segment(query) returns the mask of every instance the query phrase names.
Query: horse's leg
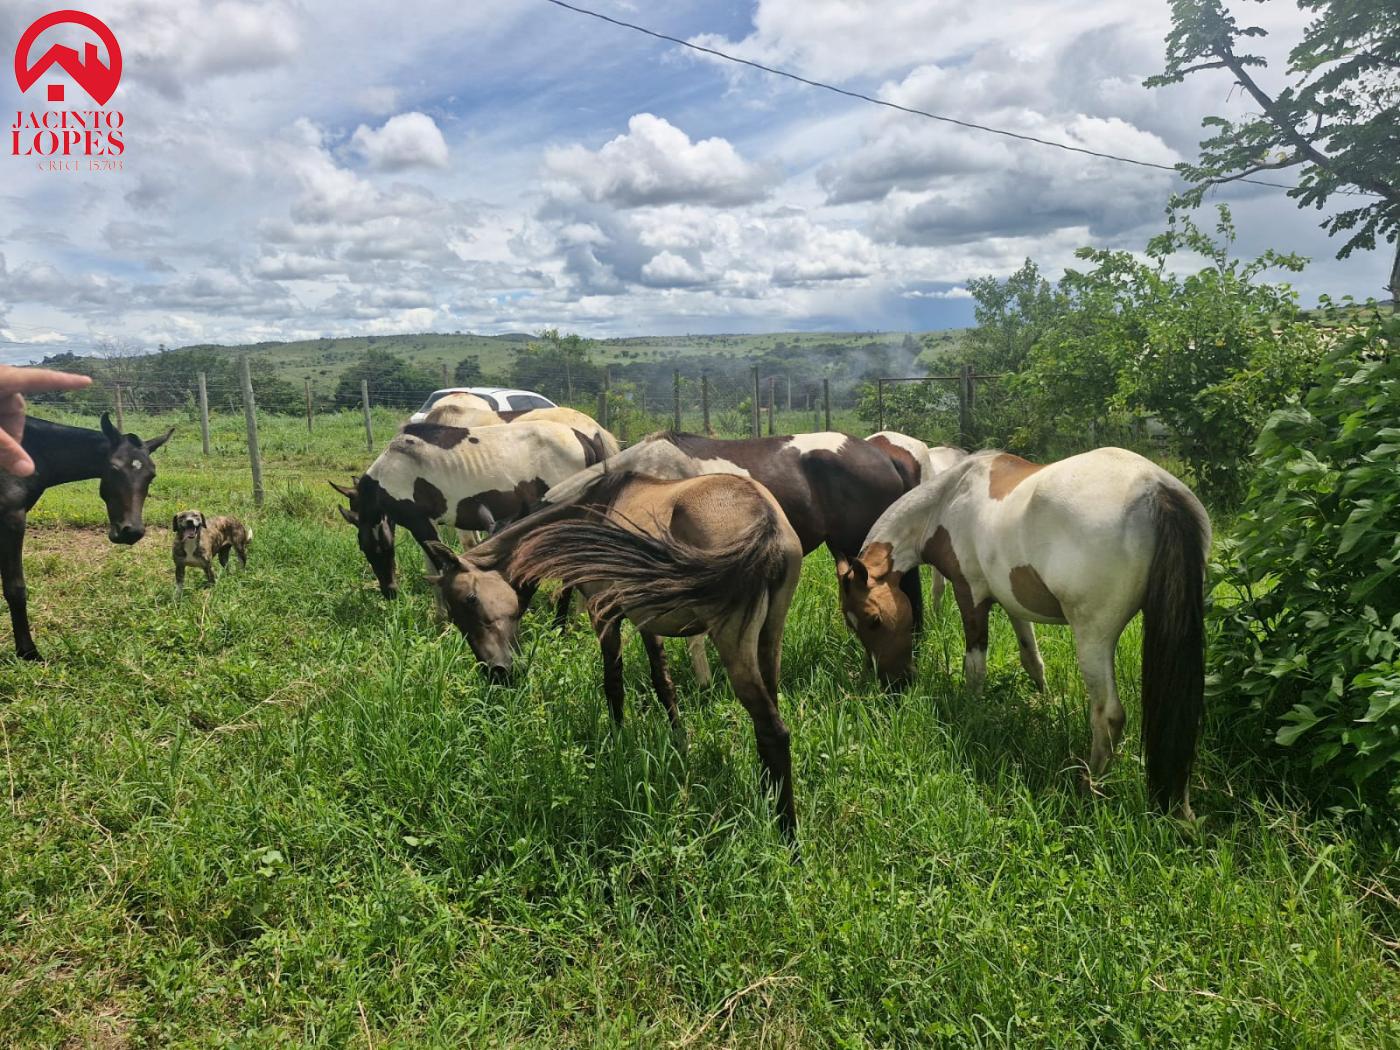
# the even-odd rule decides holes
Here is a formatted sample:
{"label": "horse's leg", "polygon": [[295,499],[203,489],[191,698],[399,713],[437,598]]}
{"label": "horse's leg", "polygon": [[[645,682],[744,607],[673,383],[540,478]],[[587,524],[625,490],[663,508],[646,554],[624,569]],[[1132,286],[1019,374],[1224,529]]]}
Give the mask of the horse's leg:
{"label": "horse's leg", "polygon": [[911,569],[903,574],[900,583],[900,588],[910,602],[913,621],[913,631],[916,639],[921,635],[923,627],[923,598],[921,574],[919,565],[915,564]]}
{"label": "horse's leg", "polygon": [[698,686],[705,689],[711,684],[712,674],[707,655],[705,634],[691,635],[685,639],[692,665],[695,678]]}
{"label": "horse's leg", "polygon": [[595,616],[594,622],[603,658],[604,691],[608,702],[611,716],[615,724],[621,725],[623,720],[624,689],[621,635],[621,621],[615,619],[605,625]]}
{"label": "horse's leg", "polygon": [[16,651],[19,658],[36,661],[42,659],[31,636],[27,612],[27,590],[23,573],[22,552],[26,514],[21,510],[8,514],[0,526],[0,576],[3,580],[3,593],[10,612]]}
{"label": "horse's leg", "polygon": [[555,598],[553,617],[553,623],[554,629],[561,632],[567,629],[572,596],[573,588],[566,586],[560,589]]}
{"label": "horse's leg", "polygon": [[989,598],[973,605],[970,595],[965,596],[955,588],[965,636],[964,674],[966,687],[974,694],[980,694],[985,680],[988,639],[988,619],[993,600]]}
{"label": "horse's leg", "polygon": [[760,621],[766,618],[767,596],[760,599],[764,606],[756,610],[749,625],[741,631],[727,623],[715,626],[712,636],[738,698],[750,715],[753,722],[764,787],[776,794],[779,825],[785,837],[793,841],[796,833],[796,818],[791,777],[790,734],[778,711],[776,696],[768,692],[759,654]]}
{"label": "horse's leg", "polygon": [[1091,775],[1100,776],[1110,764],[1124,728],[1125,714],[1117,693],[1114,667],[1116,635],[1076,628],[1075,635],[1078,663],[1085,682],[1090,708],[1092,739],[1089,767]]}
{"label": "horse's leg", "polygon": [[1032,680],[1037,690],[1044,693],[1046,687],[1043,661],[1039,652],[1032,622],[1010,617],[1018,641],[1021,664]]}
{"label": "horse's leg", "polygon": [[940,615],[943,596],[946,582],[944,577],[935,569],[931,569],[931,604],[935,615]]}
{"label": "horse's leg", "polygon": [[665,708],[673,731],[677,736],[679,748],[685,750],[685,736],[678,709],[675,687],[668,669],[663,643],[659,637],[647,632],[641,632],[642,641],[648,658],[652,684],[658,698]]}

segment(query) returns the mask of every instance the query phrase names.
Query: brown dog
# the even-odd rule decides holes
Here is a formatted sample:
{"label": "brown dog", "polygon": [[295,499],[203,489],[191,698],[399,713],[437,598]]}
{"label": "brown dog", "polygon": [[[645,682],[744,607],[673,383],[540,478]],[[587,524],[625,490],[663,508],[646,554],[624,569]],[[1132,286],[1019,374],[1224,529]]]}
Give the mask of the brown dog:
{"label": "brown dog", "polygon": [[185,568],[192,565],[202,568],[210,585],[214,584],[215,578],[212,568],[213,558],[217,556],[222,567],[227,568],[230,550],[236,552],[241,565],[246,566],[246,550],[253,533],[234,518],[221,516],[208,519],[198,510],[188,510],[175,515],[172,522],[174,537],[172,552],[175,568],[177,597],[182,594]]}

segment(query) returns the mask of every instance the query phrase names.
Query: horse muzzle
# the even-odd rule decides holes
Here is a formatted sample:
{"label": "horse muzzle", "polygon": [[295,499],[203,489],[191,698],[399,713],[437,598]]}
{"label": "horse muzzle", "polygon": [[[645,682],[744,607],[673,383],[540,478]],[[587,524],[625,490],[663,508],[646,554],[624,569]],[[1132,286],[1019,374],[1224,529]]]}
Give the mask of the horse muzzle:
{"label": "horse muzzle", "polygon": [[111,542],[124,545],[133,545],[141,540],[145,534],[144,526],[138,525],[122,525],[109,527],[108,537]]}

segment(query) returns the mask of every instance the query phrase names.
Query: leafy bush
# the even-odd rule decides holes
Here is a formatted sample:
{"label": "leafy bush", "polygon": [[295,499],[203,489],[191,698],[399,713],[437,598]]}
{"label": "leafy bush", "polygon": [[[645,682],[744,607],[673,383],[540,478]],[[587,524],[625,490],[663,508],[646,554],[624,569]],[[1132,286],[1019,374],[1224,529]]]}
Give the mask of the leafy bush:
{"label": "leafy bush", "polygon": [[1387,797],[1390,813],[1400,799],[1400,483],[1400,361],[1394,355],[1400,340],[1400,318],[1383,319],[1372,309],[1370,321],[1360,325],[1339,314],[1338,343],[1318,368],[1315,385],[1302,400],[1272,414],[1258,439],[1253,483],[1231,540],[1221,545],[1219,573],[1240,599],[1216,604],[1219,632],[1212,646],[1214,702],[1257,743],[1272,742],[1290,750],[1300,768],[1328,795],[1345,789],[1365,805]]}
{"label": "leafy bush", "polygon": [[438,386],[438,376],[428,369],[415,365],[388,351],[371,349],[365,352],[359,360],[342,374],[336,387],[335,405],[342,408],[353,407],[361,402],[361,381],[367,381],[372,402],[389,404],[401,407],[411,406],[426,399]]}

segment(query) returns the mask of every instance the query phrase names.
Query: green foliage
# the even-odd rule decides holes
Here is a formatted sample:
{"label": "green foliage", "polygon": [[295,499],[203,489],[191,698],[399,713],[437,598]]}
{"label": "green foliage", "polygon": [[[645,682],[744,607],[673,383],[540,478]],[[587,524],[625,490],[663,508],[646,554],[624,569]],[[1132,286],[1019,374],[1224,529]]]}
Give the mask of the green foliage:
{"label": "green foliage", "polygon": [[458,361],[453,372],[453,378],[456,385],[461,386],[478,386],[483,385],[483,370],[478,356],[467,356]]}
{"label": "green foliage", "polygon": [[361,402],[361,381],[367,381],[372,400],[402,407],[413,406],[424,400],[437,388],[438,378],[430,370],[412,364],[389,351],[370,349],[358,361],[342,374],[336,388],[334,399],[338,407],[353,407]]}
{"label": "green foliage", "polygon": [[935,380],[920,382],[886,383],[883,390],[883,426],[881,426],[880,397],[876,383],[866,383],[857,388],[857,413],[867,432],[878,429],[893,430],[918,438],[932,445],[956,444],[958,439],[959,405],[956,383]]}
{"label": "green foliage", "polygon": [[[1030,421],[1017,436],[1018,443],[1036,448],[1050,444],[1056,429],[1068,426],[1094,434],[1098,443],[1134,430],[1142,416],[1154,417],[1169,428],[1178,451],[1205,497],[1218,504],[1233,505],[1242,493],[1249,451],[1260,426],[1271,410],[1304,386],[1318,352],[1317,327],[1299,317],[1294,292],[1288,285],[1258,280],[1270,268],[1299,271],[1304,260],[1270,251],[1247,263],[1230,257],[1234,234],[1228,210],[1221,206],[1216,242],[1187,219],[1178,218],[1167,232],[1149,242],[1146,263],[1129,251],[1082,248],[1076,255],[1091,267],[1067,272],[1059,287],[1064,297],[1057,314],[1029,351],[1027,367],[1009,384]],[[1204,257],[1208,265],[1183,277],[1167,267],[1183,250]]]}
{"label": "green foliage", "polygon": [[1226,69],[1255,101],[1250,116],[1237,122],[1209,116],[1203,124],[1213,132],[1202,144],[1198,163],[1178,165],[1193,187],[1178,202],[1197,207],[1211,185],[1276,169],[1301,167],[1295,188],[1287,192],[1303,206],[1324,208],[1335,194],[1360,191],[1361,195],[1345,196],[1342,208],[1330,212],[1322,225],[1332,234],[1346,234],[1339,256],[1374,247],[1378,240],[1396,241],[1400,230],[1400,9],[1392,0],[1299,0],[1298,6],[1316,15],[1290,53],[1282,88],[1270,96],[1249,71],[1266,66],[1261,56],[1235,51],[1239,40],[1267,35],[1259,26],[1241,26],[1223,0],[1171,0],[1173,26],[1168,36],[1165,73],[1146,80],[1148,87],[1176,83],[1193,73],[1211,69]]}
{"label": "green foliage", "polygon": [[563,335],[556,328],[541,331],[537,339],[516,350],[510,369],[510,383],[515,386],[535,391],[560,403],[572,403],[581,392],[595,392],[602,387],[602,369],[591,361],[592,343],[575,333]]}
{"label": "green foliage", "polygon": [[1240,598],[1216,607],[1219,630],[1213,643],[1213,703],[1225,707],[1224,719],[1290,750],[1298,767],[1312,775],[1324,789],[1347,789],[1353,797],[1379,803],[1392,820],[1400,803],[1400,534],[1400,356],[1400,319],[1374,314],[1368,323],[1346,325],[1317,373],[1316,384],[1302,400],[1272,414],[1259,437],[1253,484],[1230,541],[1222,545],[1218,573]]}

